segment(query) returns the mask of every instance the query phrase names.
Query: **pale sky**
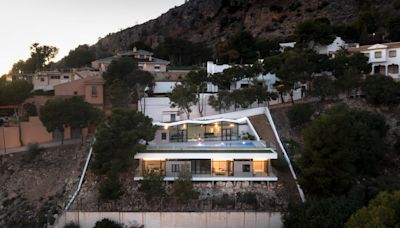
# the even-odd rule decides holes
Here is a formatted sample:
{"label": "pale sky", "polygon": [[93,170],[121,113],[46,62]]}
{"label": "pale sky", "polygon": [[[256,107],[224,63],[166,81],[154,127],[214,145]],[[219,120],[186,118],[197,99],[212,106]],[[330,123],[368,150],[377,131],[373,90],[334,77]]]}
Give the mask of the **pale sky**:
{"label": "pale sky", "polygon": [[29,48],[31,44],[37,42],[43,45],[49,45],[59,47],[59,53],[55,60],[60,59],[67,54],[70,50],[75,48],[81,44],[92,44],[96,43],[99,37],[104,37],[109,33],[113,32],[142,23],[157,17],[171,8],[183,4],[186,0],[0,0],[0,76],[9,71],[14,63],[20,59],[24,59],[28,58],[30,52]]}

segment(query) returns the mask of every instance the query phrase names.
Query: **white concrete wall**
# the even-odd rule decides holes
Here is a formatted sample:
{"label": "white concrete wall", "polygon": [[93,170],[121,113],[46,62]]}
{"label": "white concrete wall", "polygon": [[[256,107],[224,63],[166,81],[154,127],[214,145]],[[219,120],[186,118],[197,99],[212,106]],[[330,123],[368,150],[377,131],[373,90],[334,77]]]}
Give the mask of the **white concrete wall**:
{"label": "white concrete wall", "polygon": [[[371,74],[375,73],[374,72],[374,67],[377,66],[381,65],[386,67],[385,75],[390,76],[395,79],[400,79],[400,73],[398,74],[389,74],[388,71],[388,66],[393,64],[398,65],[400,66],[400,48],[396,48],[384,49],[378,48],[380,49],[373,49],[366,51],[361,52],[364,53],[368,53],[369,57],[369,61],[372,65],[372,69]],[[376,52],[379,51],[383,54],[381,58],[375,58],[375,52]],[[396,57],[389,57],[389,51],[396,51]],[[377,45],[376,47],[381,47]]]}
{"label": "white concrete wall", "polygon": [[92,228],[97,221],[107,218],[123,224],[127,226],[137,226],[144,225],[145,228],[218,228],[222,227],[237,228],[279,228],[283,227],[282,218],[282,214],[279,212],[191,212],[122,212],[65,212],[57,221],[54,227],[57,228],[62,228],[70,222],[73,222],[80,225],[81,228]]}

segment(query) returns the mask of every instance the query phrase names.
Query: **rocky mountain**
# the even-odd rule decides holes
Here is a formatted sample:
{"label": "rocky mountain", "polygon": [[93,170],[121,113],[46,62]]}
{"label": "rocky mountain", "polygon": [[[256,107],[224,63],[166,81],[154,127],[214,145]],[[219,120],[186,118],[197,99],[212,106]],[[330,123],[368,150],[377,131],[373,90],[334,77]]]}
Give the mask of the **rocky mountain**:
{"label": "rocky mountain", "polygon": [[241,30],[249,30],[255,37],[268,38],[286,37],[292,34],[297,23],[309,19],[326,17],[334,24],[343,24],[351,21],[357,17],[360,9],[365,3],[374,6],[380,6],[386,4],[391,1],[381,0],[189,0],[185,4],[174,8],[157,18],[140,25],[129,28],[116,33],[112,33],[99,40],[95,47],[98,55],[103,56],[121,50],[126,50],[136,41],[142,41],[151,47],[155,47],[167,37],[175,37],[184,38],[193,41],[203,41],[212,47],[217,42],[225,39]]}

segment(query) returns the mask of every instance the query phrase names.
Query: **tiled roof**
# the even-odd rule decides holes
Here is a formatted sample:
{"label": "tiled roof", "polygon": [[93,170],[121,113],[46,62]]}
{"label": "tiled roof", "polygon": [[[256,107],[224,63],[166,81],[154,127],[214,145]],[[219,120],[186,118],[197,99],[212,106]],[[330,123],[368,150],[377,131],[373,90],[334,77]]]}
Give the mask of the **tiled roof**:
{"label": "tiled roof", "polygon": [[[349,53],[350,52],[359,52],[366,51],[370,50],[370,48],[376,45],[380,45],[385,46],[387,47],[383,47],[381,48],[389,49],[396,48],[400,48],[400,42],[392,42],[390,43],[386,43],[370,45],[365,45],[357,47],[354,47],[348,48]],[[378,47],[377,49],[379,49]]]}

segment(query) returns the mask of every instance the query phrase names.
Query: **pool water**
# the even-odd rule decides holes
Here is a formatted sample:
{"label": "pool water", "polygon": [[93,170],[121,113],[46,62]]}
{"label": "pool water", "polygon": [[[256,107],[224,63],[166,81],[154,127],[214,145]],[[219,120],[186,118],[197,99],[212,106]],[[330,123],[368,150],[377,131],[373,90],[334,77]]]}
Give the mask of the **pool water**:
{"label": "pool water", "polygon": [[233,143],[227,142],[223,142],[216,144],[206,144],[200,143],[195,146],[204,147],[254,147],[254,144],[252,142],[248,142],[244,141],[242,142],[231,142]]}

